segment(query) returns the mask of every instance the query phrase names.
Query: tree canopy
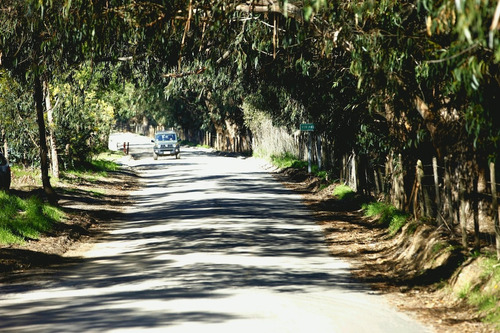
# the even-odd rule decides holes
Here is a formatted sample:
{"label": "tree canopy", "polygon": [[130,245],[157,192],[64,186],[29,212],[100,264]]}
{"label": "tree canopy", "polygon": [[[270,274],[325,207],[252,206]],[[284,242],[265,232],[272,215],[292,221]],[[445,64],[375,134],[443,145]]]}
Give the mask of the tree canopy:
{"label": "tree canopy", "polygon": [[[2,100],[2,129],[12,138],[11,120],[34,109],[38,115],[40,163],[47,170],[42,82],[48,83],[50,98],[60,101],[56,122],[60,136],[59,145],[76,147],[75,140],[85,147],[110,129],[114,121],[144,117],[154,124],[209,130],[229,120],[243,127],[243,104],[249,105],[270,115],[275,123],[295,130],[301,122],[313,122],[338,151],[358,150],[380,157],[390,150],[416,156],[432,149],[441,158],[449,154],[456,154],[494,160],[499,156],[500,118],[495,110],[499,93],[499,26],[500,4],[490,0],[336,1],[312,0],[299,1],[169,0],[4,0],[0,5],[0,55],[2,91],[9,91]],[[100,129],[83,127],[97,120],[109,123]],[[26,97],[27,92],[33,94],[32,103]],[[51,187],[46,179],[43,187]]]}

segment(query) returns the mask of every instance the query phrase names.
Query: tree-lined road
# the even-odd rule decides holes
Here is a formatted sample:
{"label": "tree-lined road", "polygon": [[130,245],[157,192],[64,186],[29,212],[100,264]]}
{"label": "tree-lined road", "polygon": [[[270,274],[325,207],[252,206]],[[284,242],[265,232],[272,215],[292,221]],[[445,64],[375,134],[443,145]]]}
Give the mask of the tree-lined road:
{"label": "tree-lined road", "polygon": [[181,159],[165,157],[154,162],[147,139],[130,143],[131,153],[138,158],[127,163],[140,173],[143,187],[132,194],[135,202],[114,224],[114,228],[86,253],[84,259],[48,279],[0,286],[0,332],[261,332],[428,332],[432,330],[389,307],[382,296],[374,294],[368,286],[354,281],[349,272],[348,264],[329,255],[322,233],[298,195],[286,189],[261,168],[255,159],[217,156],[206,151],[184,148]]}

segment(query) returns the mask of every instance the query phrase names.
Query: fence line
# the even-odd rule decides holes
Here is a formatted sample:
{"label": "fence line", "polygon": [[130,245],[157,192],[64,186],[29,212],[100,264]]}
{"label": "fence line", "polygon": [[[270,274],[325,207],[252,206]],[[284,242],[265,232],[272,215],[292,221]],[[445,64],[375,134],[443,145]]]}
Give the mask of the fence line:
{"label": "fence line", "polygon": [[[378,195],[383,194],[389,197],[394,205],[399,208],[403,207],[402,200],[406,202],[404,208],[418,220],[434,220],[437,225],[443,225],[450,230],[457,228],[461,235],[461,242],[465,249],[469,246],[469,236],[473,236],[473,246],[477,249],[480,245],[480,226],[487,234],[495,236],[498,255],[500,259],[500,229],[498,201],[500,185],[495,179],[496,171],[494,163],[490,163],[484,170],[489,170],[489,180],[485,174],[478,177],[465,177],[466,169],[459,165],[452,165],[450,156],[444,159],[444,166],[438,164],[438,160],[434,157],[431,164],[424,164],[419,159],[415,165],[413,177],[412,172],[407,170],[407,179],[414,179],[408,200],[400,193],[403,185],[401,175],[405,170],[396,170],[402,166],[399,156],[397,161],[391,158],[388,159],[388,166],[372,165],[373,172],[365,172],[372,175],[374,181],[366,181],[365,184],[374,184],[372,191]],[[393,179],[388,188],[383,188],[384,180],[389,177]],[[380,174],[385,171],[386,175]]]}

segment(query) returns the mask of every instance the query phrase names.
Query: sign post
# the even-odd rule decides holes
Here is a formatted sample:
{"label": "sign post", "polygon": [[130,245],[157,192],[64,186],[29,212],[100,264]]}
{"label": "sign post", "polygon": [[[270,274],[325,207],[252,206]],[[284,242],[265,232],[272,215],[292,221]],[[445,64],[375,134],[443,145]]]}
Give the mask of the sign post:
{"label": "sign post", "polygon": [[315,127],[313,123],[303,123],[301,124],[300,125],[300,131],[307,132],[309,132],[308,135],[308,173],[312,173],[312,166],[311,168],[312,160],[312,133],[310,133],[310,132],[314,131]]}
{"label": "sign post", "polygon": [[304,131],[311,132],[315,130],[315,125],[312,123],[304,123],[300,124],[300,131]]}

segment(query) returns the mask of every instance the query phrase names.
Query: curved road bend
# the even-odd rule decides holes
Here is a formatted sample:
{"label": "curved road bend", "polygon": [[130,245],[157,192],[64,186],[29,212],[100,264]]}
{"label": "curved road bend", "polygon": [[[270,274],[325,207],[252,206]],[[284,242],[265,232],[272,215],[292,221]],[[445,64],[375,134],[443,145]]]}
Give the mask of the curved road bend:
{"label": "curved road bend", "polygon": [[348,264],[329,255],[321,232],[298,195],[286,189],[258,166],[256,160],[218,156],[199,150],[185,148],[180,160],[167,156],[154,161],[150,152],[150,144],[143,139],[129,145],[137,159],[128,163],[140,173],[144,186],[133,194],[136,204],[114,223],[116,227],[87,252],[84,258],[53,275],[7,285],[0,285],[0,332],[260,332],[329,332],[382,332],[386,333],[433,332],[430,328],[389,307],[382,296],[374,294],[369,287],[353,280],[349,272]]}

